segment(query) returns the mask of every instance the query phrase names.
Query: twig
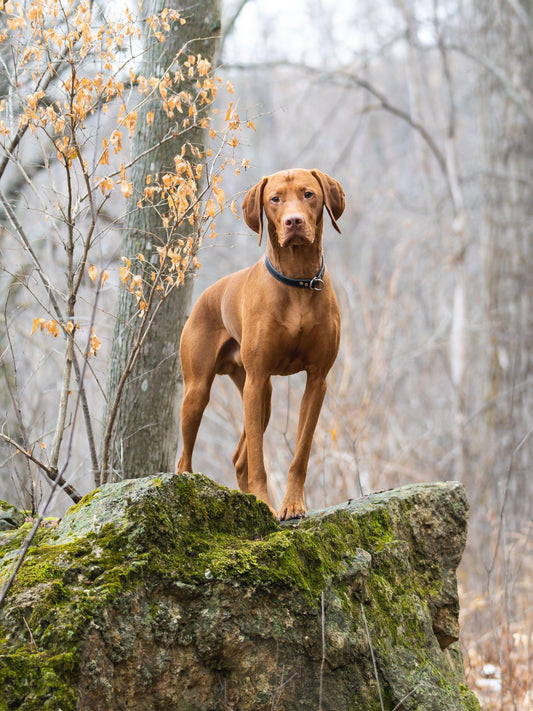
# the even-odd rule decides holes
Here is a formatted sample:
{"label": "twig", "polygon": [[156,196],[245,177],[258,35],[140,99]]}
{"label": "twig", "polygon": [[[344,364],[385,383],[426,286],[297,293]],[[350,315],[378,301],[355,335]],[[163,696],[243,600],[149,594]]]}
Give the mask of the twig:
{"label": "twig", "polygon": [[38,648],[34,638],[33,634],[25,617],[24,614],[22,615],[23,621],[30,636],[30,643],[36,652],[38,652]]}
{"label": "twig", "polygon": [[283,682],[284,666],[282,666],[281,671],[281,680],[274,694],[272,701],[271,707],[271,711],[276,711],[282,693],[284,689],[292,680],[298,676],[296,672]]}
{"label": "twig", "polygon": [[413,695],[418,689],[422,684],[422,682],[418,683],[413,689],[400,700],[392,710],[393,711],[397,711],[403,703],[405,701]]}
{"label": "twig", "polygon": [[319,692],[319,704],[318,711],[323,711],[322,703],[323,687],[323,677],[324,669],[326,658],[326,650],[325,627],[325,601],[324,590],[322,590],[321,595],[321,623],[322,645],[322,656],[320,669]]}
{"label": "twig", "polygon": [[369,629],[366,616],[363,605],[364,604],[360,603],[360,607],[369,644],[370,651],[377,685],[380,704],[380,708],[385,711],[381,690],[376,661]]}
{"label": "twig", "polygon": [[[50,460],[53,469],[57,469],[61,447],[66,425],[74,351],[74,338],[75,328],[70,333],[65,328],[67,340],[63,370],[63,374],[55,432],[52,444]],[[75,294],[73,288],[74,275],[73,270],[74,246],[72,205],[73,200],[72,177],[68,157],[65,155],[65,167],[67,183],[67,217],[66,221],[68,239],[66,247],[67,259],[66,279],[67,277],[66,320],[70,321],[74,319]],[[72,76],[72,84],[70,92],[70,104],[72,107],[74,92],[74,76]],[[75,128],[71,118],[71,130],[73,135]]]}

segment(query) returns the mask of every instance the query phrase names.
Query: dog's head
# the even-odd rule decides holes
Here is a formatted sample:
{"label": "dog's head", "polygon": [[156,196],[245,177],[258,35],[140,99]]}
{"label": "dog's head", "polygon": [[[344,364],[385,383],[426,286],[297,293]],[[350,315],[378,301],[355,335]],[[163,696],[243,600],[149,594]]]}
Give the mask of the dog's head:
{"label": "dog's head", "polygon": [[263,209],[267,217],[269,233],[281,246],[311,244],[322,233],[323,209],[327,210],[334,228],[340,233],[337,220],[343,213],[345,206],[345,197],[343,189],[337,181],[321,171],[296,169],[279,172],[264,178],[247,192],[242,203],[243,216],[248,226],[259,235],[260,245],[263,228]]}

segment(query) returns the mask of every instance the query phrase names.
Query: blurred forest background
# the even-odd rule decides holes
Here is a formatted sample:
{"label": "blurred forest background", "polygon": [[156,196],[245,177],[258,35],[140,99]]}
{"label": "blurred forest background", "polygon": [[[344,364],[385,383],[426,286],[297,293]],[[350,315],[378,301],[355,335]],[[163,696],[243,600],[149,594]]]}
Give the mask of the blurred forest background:
{"label": "blurred forest background", "polygon": [[[533,197],[533,2],[527,0],[223,0],[223,32],[216,61],[218,75],[233,84],[233,94],[220,98],[220,117],[227,113],[227,100],[252,127],[243,134],[231,157],[247,168],[224,174],[224,192],[240,206],[243,194],[264,175],[289,167],[317,168],[337,178],[346,192],[347,204],[338,236],[326,222],[325,256],[341,305],[343,330],[340,354],[332,373],[313,448],[306,488],[307,508],[317,508],[410,482],[456,479],[465,483],[471,507],[468,546],[459,574],[462,597],[463,646],[469,682],[486,708],[524,711],[533,707]],[[15,275],[32,271],[27,253],[4,232],[0,238],[3,377],[11,384],[0,388],[3,432],[25,430],[28,442],[41,443],[53,427],[62,359],[52,340],[29,335],[37,310],[27,291],[15,287]],[[195,450],[195,469],[230,487],[236,486],[231,459],[242,426],[241,402],[230,381],[216,381]],[[106,205],[107,234],[98,249],[111,274],[100,295],[96,325],[101,345],[87,375],[87,389],[101,413],[113,335],[124,205],[110,201]],[[263,255],[255,237],[229,208],[216,220],[216,239],[202,242],[194,295],[221,276],[257,261]],[[302,377],[274,381],[273,413],[265,441],[274,505],[280,503],[294,443]],[[27,476],[38,504],[48,486],[6,443],[0,463],[0,498],[28,507]],[[85,435],[82,426],[71,436],[69,480],[83,494],[95,486]],[[41,258],[60,272],[64,255],[36,213],[31,239]],[[32,199],[23,176],[13,171],[6,197],[15,212],[27,209]],[[48,162],[31,158],[33,184],[60,176]],[[55,499],[54,512],[60,516],[71,501],[62,491]]]}

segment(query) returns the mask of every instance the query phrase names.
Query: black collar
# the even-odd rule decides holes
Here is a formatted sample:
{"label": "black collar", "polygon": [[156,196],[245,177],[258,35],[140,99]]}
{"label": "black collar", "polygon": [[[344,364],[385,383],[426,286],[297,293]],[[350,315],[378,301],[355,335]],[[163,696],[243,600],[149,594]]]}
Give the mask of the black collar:
{"label": "black collar", "polygon": [[325,266],[323,256],[320,270],[318,272],[314,277],[310,278],[295,279],[284,275],[275,269],[266,255],[265,256],[265,264],[267,269],[273,277],[282,283],[291,286],[299,288],[308,288],[317,291],[321,291],[325,285],[323,278],[325,270]]}

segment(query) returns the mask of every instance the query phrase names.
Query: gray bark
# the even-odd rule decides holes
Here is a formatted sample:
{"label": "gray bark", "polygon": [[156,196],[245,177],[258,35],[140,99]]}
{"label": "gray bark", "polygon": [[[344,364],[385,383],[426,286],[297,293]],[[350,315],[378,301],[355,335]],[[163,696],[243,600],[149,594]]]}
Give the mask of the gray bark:
{"label": "gray bark", "polygon": [[[520,509],[528,499],[523,490],[523,473],[530,470],[533,457],[533,439],[526,436],[531,424],[533,393],[533,225],[531,218],[533,201],[533,110],[524,110],[524,106],[533,106],[533,60],[531,10],[531,0],[510,3],[499,0],[478,0],[477,10],[481,25],[481,51],[500,72],[491,72],[488,65],[481,68],[480,96],[485,158],[483,249],[487,327],[488,335],[485,350],[486,405],[483,489],[487,492],[502,492]],[[514,99],[518,92],[522,101]]]}
{"label": "gray bark", "polygon": [[[192,279],[189,275],[180,288],[172,291],[164,304],[144,345],[122,395],[111,442],[109,465],[103,475],[103,481],[137,477],[173,469],[178,445],[179,413],[182,385],[178,353],[180,333],[189,311],[192,293]],[[203,0],[191,6],[184,0],[149,0],[143,4],[147,17],[160,12],[165,7],[175,8],[186,20],[186,24],[175,23],[164,44],[149,38],[140,73],[146,76],[161,76],[171,65],[176,54],[184,48],[183,62],[189,54],[200,55],[211,61],[215,53],[220,27],[219,0]],[[163,173],[174,168],[174,156],[179,155],[183,145],[187,146],[186,158],[190,156],[190,145],[203,145],[206,130],[196,127],[170,141],[164,143],[137,161],[129,176],[134,182],[134,192],[129,203],[121,254],[130,258],[143,254],[148,268],[159,265],[159,256],[156,249],[164,232],[157,209],[137,209],[138,196],[144,190],[146,174]],[[112,403],[128,358],[138,338],[138,304],[126,288],[119,291],[116,323],[108,385],[108,402]],[[134,155],[140,156],[177,129],[175,123],[159,106],[146,104],[139,113],[134,141]],[[187,236],[196,228],[187,224],[179,227],[180,236]],[[153,123],[147,126],[146,113],[151,110],[155,113]]]}

